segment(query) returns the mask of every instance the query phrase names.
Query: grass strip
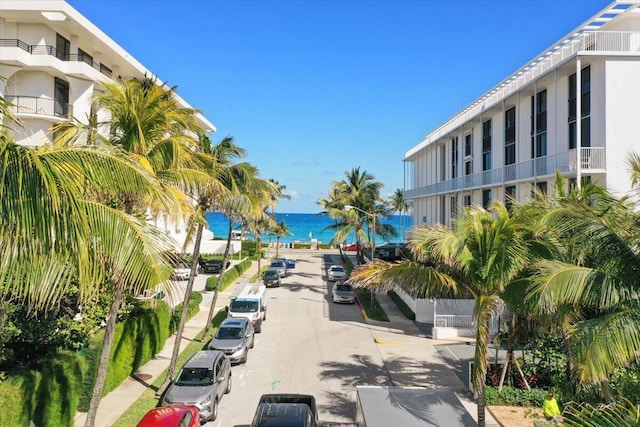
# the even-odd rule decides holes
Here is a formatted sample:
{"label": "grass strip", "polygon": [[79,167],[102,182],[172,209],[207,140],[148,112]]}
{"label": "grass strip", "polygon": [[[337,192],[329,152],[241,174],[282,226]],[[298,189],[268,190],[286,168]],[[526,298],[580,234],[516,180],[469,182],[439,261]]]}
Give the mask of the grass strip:
{"label": "grass strip", "polygon": [[[111,427],[128,427],[135,426],[146,413],[151,409],[159,405],[159,399],[155,397],[155,393],[163,383],[168,371],[168,366],[143,393],[123,414]],[[181,367],[192,355],[198,351],[206,349],[207,339],[202,342],[203,329],[184,349],[178,356],[177,367]],[[219,310],[212,321],[213,329],[214,334],[220,324],[227,316],[227,311],[223,309]]]}
{"label": "grass strip", "polygon": [[[369,319],[388,322],[389,320],[383,309],[379,304],[374,294],[373,294],[366,288],[362,288],[355,288],[357,296],[360,302],[362,308]],[[343,254],[343,264],[349,276],[354,267],[350,257]]]}

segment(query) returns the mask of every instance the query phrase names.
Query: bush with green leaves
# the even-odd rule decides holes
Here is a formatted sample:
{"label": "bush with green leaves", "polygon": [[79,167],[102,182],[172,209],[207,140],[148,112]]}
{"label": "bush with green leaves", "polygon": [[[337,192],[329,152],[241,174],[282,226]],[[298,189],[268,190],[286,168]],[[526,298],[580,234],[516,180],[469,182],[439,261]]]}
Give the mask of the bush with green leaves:
{"label": "bush with green leaves", "polygon": [[[219,290],[221,291],[227,288],[231,284],[235,282],[252,264],[252,260],[245,258],[244,260],[225,271],[221,279],[220,286]],[[210,291],[214,291],[218,283],[218,276],[215,275],[208,278],[205,286],[205,290]]]}
{"label": "bush with green leaves", "polygon": [[541,407],[547,391],[542,389],[533,389],[529,390],[504,386],[499,392],[498,387],[486,386],[485,391],[486,406],[510,406]]}
{"label": "bush with green leaves", "polygon": [[573,404],[568,405],[563,413],[563,425],[571,427],[640,427],[640,405],[627,399],[622,398],[609,405]]}

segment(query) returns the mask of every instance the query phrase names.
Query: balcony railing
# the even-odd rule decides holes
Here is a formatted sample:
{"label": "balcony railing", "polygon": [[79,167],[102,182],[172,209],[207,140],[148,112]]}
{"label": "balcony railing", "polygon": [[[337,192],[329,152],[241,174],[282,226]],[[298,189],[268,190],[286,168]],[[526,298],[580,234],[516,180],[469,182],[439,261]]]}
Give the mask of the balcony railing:
{"label": "balcony railing", "polygon": [[108,77],[112,77],[112,70],[105,65],[97,62],[87,55],[85,54],[66,54],[57,50],[54,46],[48,45],[30,45],[19,39],[0,39],[0,47],[17,47],[33,55],[46,55],[53,56],[63,61],[82,62],[95,69]]}
{"label": "balcony railing", "polygon": [[[405,198],[413,198],[473,189],[501,185],[505,183],[530,180],[537,178],[554,176],[558,169],[564,175],[576,173],[577,155],[577,150],[574,149],[566,152],[525,161],[515,164],[453,179],[407,190],[405,194]],[[605,147],[584,147],[580,149],[581,169],[584,173],[604,173],[606,168]]]}
{"label": "balcony railing", "polygon": [[492,89],[466,107],[437,128],[427,136],[427,140],[432,142],[444,137],[457,130],[462,125],[472,120],[486,110],[497,104],[502,100],[518,92],[580,52],[586,52],[590,54],[599,53],[603,54],[612,53],[619,55],[640,55],[640,32],[614,31],[583,31],[570,38],[561,41],[505,79]]}
{"label": "balcony railing", "polygon": [[73,106],[66,102],[59,100],[48,98],[30,96],[6,95],[5,98],[11,104],[10,111],[15,114],[28,114],[59,117],[70,119],[73,114]]}

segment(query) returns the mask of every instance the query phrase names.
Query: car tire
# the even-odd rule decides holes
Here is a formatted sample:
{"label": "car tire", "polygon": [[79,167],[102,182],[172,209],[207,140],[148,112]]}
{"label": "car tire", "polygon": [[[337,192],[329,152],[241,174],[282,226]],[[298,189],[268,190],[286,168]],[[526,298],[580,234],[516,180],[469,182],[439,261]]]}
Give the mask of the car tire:
{"label": "car tire", "polygon": [[211,417],[210,415],[208,422],[209,421],[214,421],[217,419],[218,411],[218,400],[217,398],[213,401]]}
{"label": "car tire", "polygon": [[229,374],[228,383],[227,381],[227,386],[224,393],[227,394],[229,394],[231,392],[232,386],[232,378],[231,374]]}
{"label": "car tire", "polygon": [[255,336],[253,336],[251,341],[251,345],[249,347],[250,349],[254,348],[255,342]]}

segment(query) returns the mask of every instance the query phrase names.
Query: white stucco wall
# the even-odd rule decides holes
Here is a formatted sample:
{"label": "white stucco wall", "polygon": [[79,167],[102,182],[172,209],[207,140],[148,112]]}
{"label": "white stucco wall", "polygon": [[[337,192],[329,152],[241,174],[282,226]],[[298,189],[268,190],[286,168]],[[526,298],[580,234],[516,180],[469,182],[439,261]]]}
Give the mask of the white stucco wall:
{"label": "white stucco wall", "polygon": [[605,78],[607,90],[606,99],[606,119],[607,125],[605,130],[607,149],[606,157],[607,177],[607,186],[620,196],[630,191],[630,177],[628,169],[624,163],[627,155],[631,152],[640,153],[640,59],[631,57],[627,58],[622,57],[618,58],[609,58],[606,63],[606,74]]}

